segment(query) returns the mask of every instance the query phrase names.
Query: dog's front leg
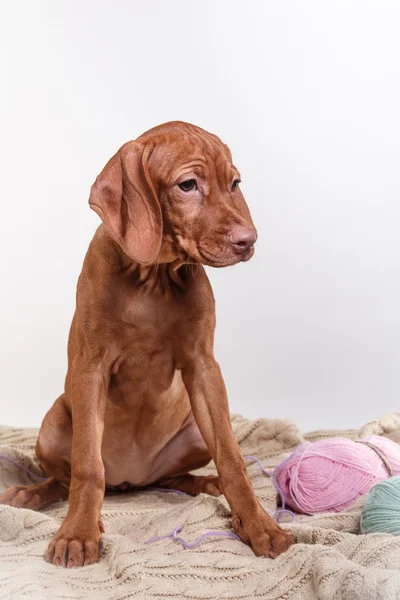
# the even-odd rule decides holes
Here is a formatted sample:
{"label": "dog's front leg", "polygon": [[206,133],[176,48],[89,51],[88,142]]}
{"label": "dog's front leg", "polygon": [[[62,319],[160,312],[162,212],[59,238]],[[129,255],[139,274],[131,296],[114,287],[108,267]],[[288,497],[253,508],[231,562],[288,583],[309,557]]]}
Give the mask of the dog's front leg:
{"label": "dog's front leg", "polygon": [[261,506],[254,493],[241,452],[234,436],[231,425],[226,390],[219,366],[213,357],[196,356],[182,371],[184,381],[189,394],[193,412],[199,428],[217,468],[219,479],[219,487],[224,494],[231,508],[233,525],[240,535],[243,541],[249,544],[256,555],[275,557],[283,552],[294,543],[293,537],[282,529],[275,521]]}
{"label": "dog's front leg", "polygon": [[102,373],[102,369],[80,363],[72,365],[67,377],[66,393],[71,400],[73,432],[71,466],[71,478],[68,511],[64,521],[56,535],[50,543],[46,556],[46,560],[56,565],[71,567],[77,567],[97,562],[99,555],[99,543],[102,532],[102,526],[100,517],[105,487],[104,468],[101,455],[101,447],[104,425],[104,413],[108,381]]}

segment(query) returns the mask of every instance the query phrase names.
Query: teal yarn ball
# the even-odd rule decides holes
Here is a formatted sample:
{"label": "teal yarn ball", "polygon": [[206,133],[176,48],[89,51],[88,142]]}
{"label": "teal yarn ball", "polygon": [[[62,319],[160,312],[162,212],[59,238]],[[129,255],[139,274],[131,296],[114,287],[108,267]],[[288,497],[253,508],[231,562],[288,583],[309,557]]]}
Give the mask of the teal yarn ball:
{"label": "teal yarn ball", "polygon": [[376,484],[372,487],[367,498],[366,503],[362,512],[360,525],[361,533],[371,533],[375,532],[388,533],[395,535],[400,535],[400,475],[397,475]]}

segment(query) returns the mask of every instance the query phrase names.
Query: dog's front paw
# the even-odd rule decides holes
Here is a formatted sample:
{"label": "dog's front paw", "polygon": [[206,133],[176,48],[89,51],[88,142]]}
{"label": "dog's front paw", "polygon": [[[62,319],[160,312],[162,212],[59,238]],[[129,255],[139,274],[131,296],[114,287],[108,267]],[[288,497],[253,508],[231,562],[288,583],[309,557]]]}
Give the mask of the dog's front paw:
{"label": "dog's front paw", "polygon": [[85,566],[99,561],[99,546],[101,534],[104,530],[101,521],[90,524],[85,521],[76,524],[66,519],[53,539],[50,543],[44,560],[58,566],[63,566],[68,568]]}
{"label": "dog's front paw", "polygon": [[256,556],[261,556],[274,558],[286,551],[289,547],[295,543],[295,539],[292,535],[281,528],[273,518],[260,507],[255,514],[246,515],[241,518],[235,514],[232,519],[232,525],[238,532],[242,540],[246,543],[250,545]]}

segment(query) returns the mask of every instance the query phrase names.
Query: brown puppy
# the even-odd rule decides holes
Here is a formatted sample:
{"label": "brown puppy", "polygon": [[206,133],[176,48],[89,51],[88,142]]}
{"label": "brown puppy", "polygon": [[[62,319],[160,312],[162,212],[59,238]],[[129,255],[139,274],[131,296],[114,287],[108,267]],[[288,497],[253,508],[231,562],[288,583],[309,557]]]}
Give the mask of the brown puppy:
{"label": "brown puppy", "polygon": [[[37,508],[70,496],[67,516],[49,547],[45,558],[56,565],[79,566],[97,561],[102,530],[101,510],[106,484],[123,488],[153,484],[176,488],[193,495],[203,492],[216,496],[223,492],[231,508],[233,525],[257,555],[274,557],[287,549],[294,541],[262,508],[256,498],[230,424],[227,396],[221,372],[213,352],[215,317],[214,297],[202,264],[221,267],[250,259],[257,235],[240,188],[240,175],[232,163],[230,151],[218,138],[195,126],[175,121],[150,130],[137,139],[124,145],[104,168],[92,188],[89,203],[103,221],[89,247],[78,283],[76,311],[71,327],[68,349],[68,370],[64,391],[43,420],[36,448],[38,458],[51,477],[45,484],[10,488],[0,498],[0,502],[18,507]],[[193,476],[188,472],[207,464],[211,458],[216,462],[218,477]]]}

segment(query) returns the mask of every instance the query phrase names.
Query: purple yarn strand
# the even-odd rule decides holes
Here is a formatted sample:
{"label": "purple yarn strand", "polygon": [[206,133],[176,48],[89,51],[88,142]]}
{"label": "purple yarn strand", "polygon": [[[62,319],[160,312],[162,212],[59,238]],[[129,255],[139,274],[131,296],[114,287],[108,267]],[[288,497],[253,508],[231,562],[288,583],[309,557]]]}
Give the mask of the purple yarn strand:
{"label": "purple yarn strand", "polygon": [[181,495],[188,496],[188,494],[186,492],[172,488],[166,488],[160,487],[152,486],[148,489],[155,491],[157,491],[169,493],[175,493]]}
{"label": "purple yarn strand", "polygon": [[23,465],[10,458],[5,455],[0,453],[0,459],[3,459],[9,462],[15,466],[29,474],[31,477],[37,481],[43,482],[48,480],[50,478],[48,477],[42,477],[37,475],[29,469]]}
{"label": "purple yarn strand", "polygon": [[177,535],[183,530],[183,525],[178,525],[173,531],[173,532],[167,535],[159,536],[154,537],[146,541],[145,544],[148,544],[164,539],[172,538],[173,540],[178,542],[182,544],[185,549],[192,549],[196,547],[202,543],[206,539],[212,537],[227,537],[241,541],[240,537],[236,534],[232,532],[222,531],[208,531],[203,534],[198,538],[192,542],[187,541],[183,538]]}
{"label": "purple yarn strand", "polygon": [[[172,488],[166,488],[154,486],[150,486],[138,487],[132,486],[126,489],[134,492],[141,491],[158,491],[168,493],[168,492],[186,496],[189,495],[182,491]],[[118,492],[118,486],[106,484],[106,490],[113,492]]]}
{"label": "purple yarn strand", "polygon": [[[279,495],[281,502],[281,508],[276,510],[273,514],[271,511],[267,511],[279,524],[283,515],[288,514],[291,518],[292,522],[295,518],[295,513],[287,509],[283,492],[277,481],[276,476],[277,467],[273,471],[269,471],[263,466],[261,462],[257,457],[251,455],[247,455],[243,457],[246,460],[251,460],[256,462],[262,471],[266,476],[271,477],[275,487]],[[277,466],[282,467],[286,462],[290,459],[291,455]]]}
{"label": "purple yarn strand", "polygon": [[182,538],[177,536],[178,531],[175,530],[172,537],[176,541],[181,543],[185,549],[191,549],[196,547],[202,543],[206,539],[212,537],[227,537],[241,541],[240,537],[236,534],[232,532],[220,531],[208,531],[201,535],[198,539],[191,543],[188,542]]}
{"label": "purple yarn strand", "polygon": [[274,471],[269,471],[263,466],[261,462],[257,457],[251,455],[247,455],[243,457],[245,461],[246,460],[251,460],[256,462],[265,475],[269,477],[273,477],[273,475]]}

